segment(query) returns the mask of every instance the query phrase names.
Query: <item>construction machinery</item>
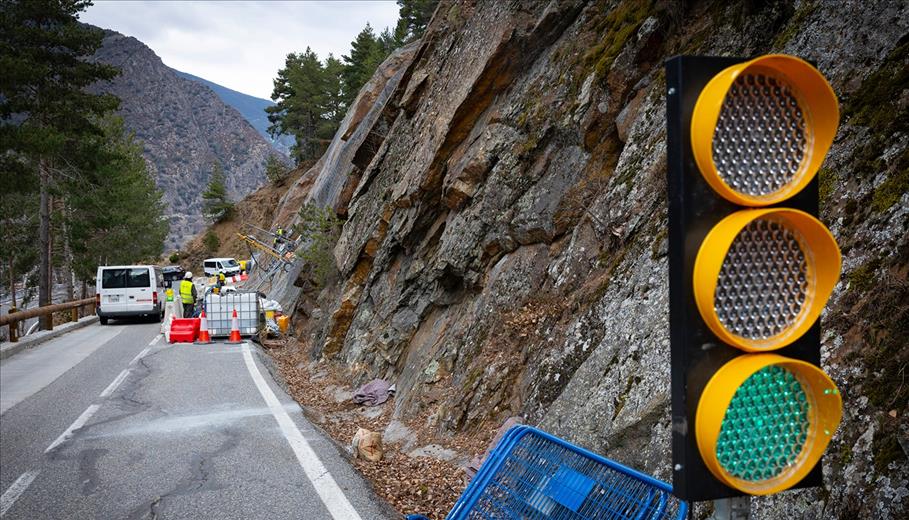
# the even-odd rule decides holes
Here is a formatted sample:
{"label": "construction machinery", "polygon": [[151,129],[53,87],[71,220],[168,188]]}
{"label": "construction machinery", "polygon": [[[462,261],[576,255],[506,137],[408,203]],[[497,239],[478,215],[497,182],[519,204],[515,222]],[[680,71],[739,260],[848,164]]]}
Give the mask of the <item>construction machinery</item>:
{"label": "construction machinery", "polygon": [[269,283],[278,272],[289,272],[296,259],[295,253],[299,239],[293,240],[287,237],[247,224],[244,229],[245,233],[236,233],[246,243],[259,272],[254,285],[251,289],[257,290],[267,282]]}

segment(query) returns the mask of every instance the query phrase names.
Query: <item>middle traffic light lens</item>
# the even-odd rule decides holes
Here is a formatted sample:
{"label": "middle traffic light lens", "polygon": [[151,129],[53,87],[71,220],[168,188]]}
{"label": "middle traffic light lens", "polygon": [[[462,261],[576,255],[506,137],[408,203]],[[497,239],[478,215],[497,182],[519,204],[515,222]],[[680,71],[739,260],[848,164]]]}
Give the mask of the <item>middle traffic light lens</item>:
{"label": "middle traffic light lens", "polygon": [[759,218],[750,222],[734,239],[724,260],[717,282],[715,294],[715,311],[724,327],[739,336],[752,340],[761,340],[770,338],[782,332],[793,323],[800,313],[806,300],[808,287],[806,258],[797,238],[781,219]]}
{"label": "middle traffic light lens", "polygon": [[717,223],[704,238],[695,260],[693,282],[695,301],[702,318],[714,334],[723,342],[750,352],[774,350],[788,345],[803,335],[817,320],[839,277],[841,256],[837,244],[827,228],[815,218],[799,210],[785,208],[738,210]]}

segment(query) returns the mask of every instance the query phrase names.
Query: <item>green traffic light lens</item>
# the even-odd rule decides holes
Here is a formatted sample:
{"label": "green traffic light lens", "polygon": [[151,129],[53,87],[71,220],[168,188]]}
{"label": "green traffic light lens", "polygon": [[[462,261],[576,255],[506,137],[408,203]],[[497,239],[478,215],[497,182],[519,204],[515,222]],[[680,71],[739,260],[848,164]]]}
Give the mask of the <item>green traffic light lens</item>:
{"label": "green traffic light lens", "polygon": [[778,476],[795,462],[806,443],[809,427],[809,403],[804,388],[791,371],[776,365],[770,365],[754,373],[736,391],[725,414],[716,446],[717,458],[724,469],[732,475],[747,481],[762,481]]}

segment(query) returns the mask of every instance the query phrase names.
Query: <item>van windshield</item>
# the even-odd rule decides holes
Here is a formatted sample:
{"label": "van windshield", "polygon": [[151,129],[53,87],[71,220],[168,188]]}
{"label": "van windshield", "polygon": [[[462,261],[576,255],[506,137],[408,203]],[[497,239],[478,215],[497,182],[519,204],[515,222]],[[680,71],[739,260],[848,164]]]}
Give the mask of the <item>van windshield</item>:
{"label": "van windshield", "polygon": [[227,267],[235,267],[239,265],[237,261],[234,259],[230,259],[225,262],[225,263]]}

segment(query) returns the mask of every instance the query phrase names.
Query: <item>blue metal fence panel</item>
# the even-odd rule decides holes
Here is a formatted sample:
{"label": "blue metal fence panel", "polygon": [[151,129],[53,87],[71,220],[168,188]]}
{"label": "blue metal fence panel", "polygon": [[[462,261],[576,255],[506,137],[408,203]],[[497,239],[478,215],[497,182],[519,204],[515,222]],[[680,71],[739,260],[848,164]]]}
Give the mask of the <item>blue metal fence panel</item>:
{"label": "blue metal fence panel", "polygon": [[539,430],[525,426],[515,426],[507,432],[447,516],[447,520],[478,519],[576,520],[625,519],[684,519],[688,505],[674,496],[670,485],[581,448]]}

